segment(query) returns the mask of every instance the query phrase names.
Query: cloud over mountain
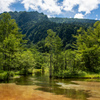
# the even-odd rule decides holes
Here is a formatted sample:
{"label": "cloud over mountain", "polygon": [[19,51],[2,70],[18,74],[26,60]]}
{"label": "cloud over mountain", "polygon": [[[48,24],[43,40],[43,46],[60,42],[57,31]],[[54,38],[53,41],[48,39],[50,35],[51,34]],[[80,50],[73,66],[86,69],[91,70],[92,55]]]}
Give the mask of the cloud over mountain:
{"label": "cloud over mountain", "polygon": [[73,8],[76,6],[78,6],[78,12],[85,12],[87,14],[91,12],[93,10],[98,8],[98,4],[100,4],[100,0],[63,0],[63,9],[67,11],[73,11]]}
{"label": "cloud over mountain", "polygon": [[81,13],[77,13],[74,17],[75,18],[81,18],[81,19],[85,16]]}
{"label": "cloud over mountain", "polygon": [[18,0],[0,0],[0,13],[1,13],[5,11],[11,11],[10,6],[12,4],[16,2]]}
{"label": "cloud over mountain", "polygon": [[34,9],[32,10],[37,10],[42,9],[40,10],[46,11],[51,13],[60,14],[61,12],[60,6],[58,5],[57,0],[22,0],[22,2],[21,3],[25,5],[23,6],[27,9],[25,10],[29,10],[29,8]]}
{"label": "cloud over mountain", "polygon": [[[96,9],[98,9],[100,2],[100,0],[0,0],[0,13],[1,13],[5,11],[9,11],[14,10],[9,7],[14,3],[19,2],[24,5],[24,8],[28,11],[29,9],[34,10],[40,11],[43,12],[49,16],[50,16],[53,15],[51,16],[62,14],[64,11],[64,13],[71,12],[75,14],[74,17],[80,16],[83,17],[86,15],[92,13],[90,12]],[[74,7],[77,7],[77,12],[75,12]],[[83,14],[84,12],[84,16]]]}

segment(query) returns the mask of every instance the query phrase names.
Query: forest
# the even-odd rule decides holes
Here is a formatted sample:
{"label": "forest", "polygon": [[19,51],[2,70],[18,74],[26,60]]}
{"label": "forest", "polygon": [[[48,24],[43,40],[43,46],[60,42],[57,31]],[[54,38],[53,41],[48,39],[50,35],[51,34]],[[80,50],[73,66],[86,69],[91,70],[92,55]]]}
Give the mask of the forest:
{"label": "forest", "polygon": [[100,45],[100,21],[86,20],[80,20],[72,19],[74,20],[68,22],[64,19],[63,19],[58,22],[54,21],[54,19],[50,19],[45,15],[43,13],[33,12],[8,12],[10,13],[5,12],[0,15],[0,80],[8,80],[13,77],[15,77],[19,75],[26,75],[33,74],[35,70],[39,70],[44,74],[48,74],[50,77],[59,78],[88,77],[100,77]]}

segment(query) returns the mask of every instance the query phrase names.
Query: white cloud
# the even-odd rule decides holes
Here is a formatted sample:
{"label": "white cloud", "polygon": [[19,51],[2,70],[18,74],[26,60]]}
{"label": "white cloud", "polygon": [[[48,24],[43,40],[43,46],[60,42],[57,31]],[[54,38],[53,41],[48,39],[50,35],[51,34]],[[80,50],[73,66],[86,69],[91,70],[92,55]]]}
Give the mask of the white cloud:
{"label": "white cloud", "polygon": [[11,4],[16,2],[18,0],[0,0],[0,13],[1,13],[5,11],[11,11],[10,6]]}
{"label": "white cloud", "polygon": [[100,0],[80,0],[83,2],[80,2],[79,7],[79,12],[83,11],[87,13],[86,14],[90,13],[91,11],[98,8],[98,4],[100,3]]}
{"label": "white cloud", "polygon": [[63,2],[62,9],[66,11],[72,11],[73,7],[77,5],[78,3],[79,5],[79,0],[63,0]]}
{"label": "white cloud", "polygon": [[31,9],[39,11],[41,9],[43,11],[47,11],[45,12],[50,13],[54,15],[54,14],[58,14],[58,15],[62,13],[62,10],[67,11],[71,11],[72,12],[75,10],[73,8],[76,6],[78,6],[78,13],[86,12],[85,13],[85,15],[91,13],[92,10],[97,9],[99,4],[100,4],[100,0],[62,0],[62,2],[60,3],[57,2],[60,0],[20,0],[22,4],[24,4],[25,9],[28,10],[29,10],[30,7]]}
{"label": "white cloud", "polygon": [[29,10],[29,8],[33,9],[34,10],[39,10],[39,8],[44,11],[46,11],[50,13],[60,14],[61,12],[61,7],[58,5],[57,0],[22,0],[22,2],[20,3],[24,4],[25,9],[28,10]]}
{"label": "white cloud", "polygon": [[80,19],[84,18],[84,15],[82,13],[78,13],[73,17],[76,18],[80,18]]}
{"label": "white cloud", "polygon": [[98,15],[95,16],[98,17]]}
{"label": "white cloud", "polygon": [[63,7],[62,8],[67,11],[72,11],[72,10],[76,5],[80,6],[78,8],[78,12],[85,12],[87,15],[89,13],[93,10],[98,8],[98,4],[100,4],[100,0],[63,0]]}
{"label": "white cloud", "polygon": [[98,20],[96,17],[95,20]]}
{"label": "white cloud", "polygon": [[55,16],[48,15],[48,18],[55,18]]}
{"label": "white cloud", "polygon": [[[74,7],[78,6],[76,7],[78,7],[77,10],[78,10],[76,15],[73,17],[77,17],[78,19],[78,17],[82,18],[87,14],[91,13],[91,11],[94,11],[92,10],[97,9],[99,4],[100,4],[100,0],[62,0],[59,4],[59,0],[0,0],[0,13],[1,13],[5,11],[10,11],[15,9],[10,9],[10,5],[11,5],[16,2],[18,1],[22,4],[23,4],[25,9],[28,11],[29,9],[36,10],[40,12],[43,12],[49,16],[53,16],[58,15],[69,12],[75,14],[74,9]],[[83,16],[83,12],[85,13]],[[98,17],[98,15],[95,16]]]}
{"label": "white cloud", "polygon": [[86,12],[84,13],[87,14],[91,13],[91,11],[98,8],[98,4],[100,4],[100,0],[62,0],[62,2],[60,3],[57,2],[60,0],[21,0],[21,3],[25,5],[24,6],[26,10],[29,10],[30,7],[31,9],[39,11],[41,9],[43,11],[47,11],[47,13],[50,13],[54,15],[54,14],[58,14],[58,15],[62,13],[62,10],[67,11],[71,11],[72,12],[75,10],[73,8],[76,6],[78,6],[78,13]]}

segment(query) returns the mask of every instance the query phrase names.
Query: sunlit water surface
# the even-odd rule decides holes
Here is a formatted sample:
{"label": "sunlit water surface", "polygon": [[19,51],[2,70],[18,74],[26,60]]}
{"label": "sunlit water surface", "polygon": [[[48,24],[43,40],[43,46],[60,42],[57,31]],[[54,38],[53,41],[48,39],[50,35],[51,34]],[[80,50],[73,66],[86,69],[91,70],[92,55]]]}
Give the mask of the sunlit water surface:
{"label": "sunlit water surface", "polygon": [[[95,93],[93,96],[92,90],[94,90],[94,94],[96,90],[97,93],[100,92],[98,89],[100,89],[100,79],[93,80],[91,79],[49,79],[49,77],[44,75],[39,75],[37,74],[33,76],[25,76],[27,77],[22,76],[19,78],[14,79],[9,81],[8,83],[16,83],[16,85],[26,85],[30,86],[31,84],[31,86],[35,85],[40,87],[36,88],[36,90],[38,90],[51,93],[58,95],[64,95],[65,97],[74,99],[79,100],[87,100],[89,98],[94,97]],[[100,99],[99,94],[94,98],[98,98],[98,100]],[[95,85],[95,81],[96,83],[98,85]],[[90,85],[91,83],[91,87]],[[92,100],[91,98],[90,100]]]}

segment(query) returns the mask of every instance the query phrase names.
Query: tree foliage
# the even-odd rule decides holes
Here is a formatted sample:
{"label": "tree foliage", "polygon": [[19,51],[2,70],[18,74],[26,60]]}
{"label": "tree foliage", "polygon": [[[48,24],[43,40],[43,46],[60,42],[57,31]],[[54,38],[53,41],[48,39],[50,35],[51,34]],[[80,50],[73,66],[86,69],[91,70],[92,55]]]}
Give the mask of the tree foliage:
{"label": "tree foliage", "polygon": [[[23,12],[16,12],[14,13],[10,12],[14,18],[17,19],[17,25],[15,20],[10,18],[12,17],[8,13],[4,13],[0,15],[0,71],[6,71],[7,75],[9,76],[12,71],[17,72],[15,71],[19,71],[20,74],[25,74],[26,76],[29,72],[29,70],[33,71],[33,68],[40,69],[42,69],[42,72],[49,68],[49,73],[50,77],[54,76],[63,78],[64,77],[71,77],[75,75],[80,75],[80,73],[84,73],[82,71],[92,72],[99,73],[100,71],[100,22],[98,21],[95,23],[93,27],[89,27],[93,25],[93,21],[90,21],[90,24],[84,22],[89,20],[80,20],[81,22],[83,21],[83,23],[70,23],[70,21],[67,23],[62,23],[61,21],[65,21],[65,22],[69,19],[60,19],[61,24],[59,23],[51,22],[44,14],[40,14],[36,12],[29,12],[31,13]],[[19,28],[18,29],[18,25],[21,27],[22,33]],[[50,20],[56,21],[56,19],[52,19]],[[71,21],[79,21],[75,19]],[[26,36],[21,34],[23,33],[27,35]],[[33,15],[31,16],[29,18],[29,15]],[[33,19],[31,18],[34,17]],[[72,36],[73,33],[73,38]],[[24,39],[26,38],[27,40]],[[28,42],[26,41],[29,40]],[[72,45],[73,42],[73,47]]]}
{"label": "tree foliage", "polygon": [[8,13],[4,13],[0,15],[0,69],[5,71],[9,71],[8,72],[9,75],[11,71],[25,70],[25,75],[26,73],[26,72],[29,68],[34,66],[34,59],[31,51],[29,50],[25,50],[24,45],[26,42],[26,40],[23,40],[23,36],[24,37],[19,30],[19,29],[15,21],[16,20],[11,19],[11,17]]}
{"label": "tree foliage", "polygon": [[100,23],[98,20],[94,25],[93,29],[92,27],[91,27],[86,30],[88,31],[83,30],[85,29],[80,28],[78,31],[79,34],[76,36],[73,37],[77,38],[76,44],[75,46],[77,47],[76,54],[77,52],[76,56],[78,59],[78,56],[81,60],[81,63],[83,67],[84,65],[83,69],[91,72],[98,72],[100,69],[100,65],[99,67],[100,63],[100,46],[99,48],[100,42]]}

